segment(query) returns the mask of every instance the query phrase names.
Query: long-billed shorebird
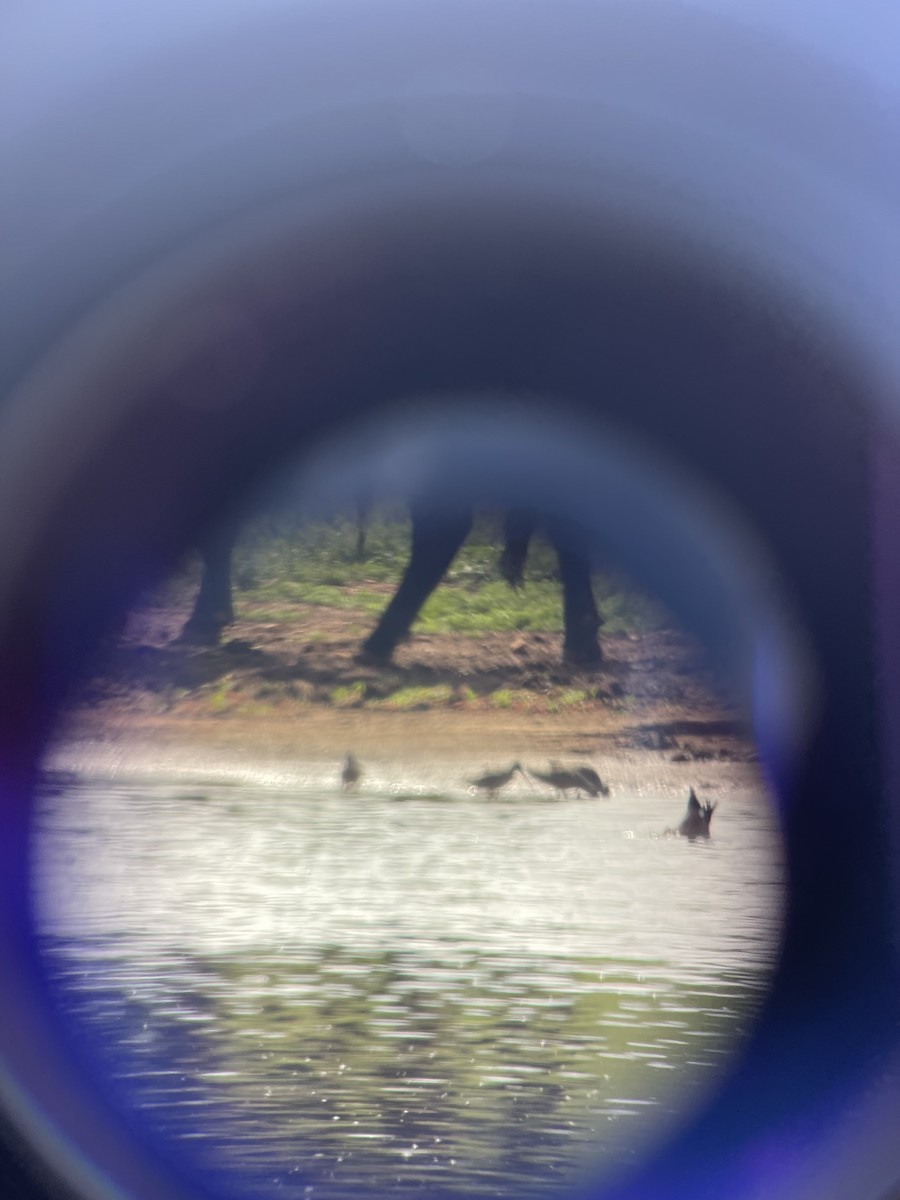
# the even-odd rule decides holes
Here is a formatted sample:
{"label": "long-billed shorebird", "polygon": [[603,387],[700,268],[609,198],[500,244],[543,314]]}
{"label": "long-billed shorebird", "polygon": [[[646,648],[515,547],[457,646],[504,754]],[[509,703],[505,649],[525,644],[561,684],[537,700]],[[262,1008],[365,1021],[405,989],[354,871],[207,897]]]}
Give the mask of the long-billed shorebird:
{"label": "long-billed shorebird", "polygon": [[587,782],[592,784],[596,790],[596,793],[604,797],[608,797],[610,793],[610,789],[608,785],[603,782],[596,771],[591,766],[580,766],[575,768],[576,772],[584,778]]}
{"label": "long-billed shorebird", "polygon": [[515,762],[507,771],[486,774],[477,779],[470,781],[470,786],[485,792],[492,797],[502,788],[510,782],[516,772],[524,773],[519,762]]}
{"label": "long-billed shorebird", "polygon": [[578,794],[584,792],[593,797],[600,795],[608,796],[609,788],[600,779],[596,771],[589,767],[564,767],[555,762],[551,762],[549,771],[545,773],[533,770],[528,774],[552,787],[560,794],[573,790]]}
{"label": "long-billed shorebird", "polygon": [[341,782],[342,790],[347,791],[351,790],[356,784],[362,776],[362,771],[358,761],[351,751],[346,753],[344,760],[341,773]]}

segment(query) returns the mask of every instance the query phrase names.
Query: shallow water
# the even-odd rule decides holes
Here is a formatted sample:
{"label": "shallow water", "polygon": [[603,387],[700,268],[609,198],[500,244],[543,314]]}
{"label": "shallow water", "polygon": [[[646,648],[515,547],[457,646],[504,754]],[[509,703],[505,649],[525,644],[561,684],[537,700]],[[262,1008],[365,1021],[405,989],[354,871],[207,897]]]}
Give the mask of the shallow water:
{"label": "shallow water", "polygon": [[683,815],[683,791],[616,787],[610,800],[554,800],[524,781],[498,802],[469,795],[461,785],[446,793],[421,769],[418,781],[369,777],[360,796],[340,796],[328,775],[311,770],[282,787],[69,778],[43,795],[34,858],[34,885],[48,976],[83,1050],[116,1098],[179,1165],[231,1197],[421,1195],[446,1187],[468,1196],[549,1196],[590,1162],[601,1173],[625,1169],[696,1106],[728,1069],[768,988],[780,930],[783,880],[772,811],[749,777],[719,780],[712,841],[705,844],[654,836]]}

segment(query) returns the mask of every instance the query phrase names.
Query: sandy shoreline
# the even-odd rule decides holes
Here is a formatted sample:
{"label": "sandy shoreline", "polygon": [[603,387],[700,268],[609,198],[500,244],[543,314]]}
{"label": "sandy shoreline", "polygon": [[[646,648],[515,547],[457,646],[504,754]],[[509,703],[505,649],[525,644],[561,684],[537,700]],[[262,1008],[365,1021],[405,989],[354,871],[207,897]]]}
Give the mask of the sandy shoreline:
{"label": "sandy shoreline", "polygon": [[312,708],[301,717],[196,719],[122,716],[114,721],[84,714],[73,720],[47,755],[47,769],[106,779],[161,780],[296,787],[311,779],[335,778],[345,751],[352,749],[365,765],[367,779],[421,781],[427,785],[457,787],[486,768],[505,766],[517,759],[540,769],[552,758],[592,764],[607,778],[631,791],[649,788],[678,791],[688,787],[759,786],[758,767],[739,758],[747,743],[738,738],[720,736],[710,740],[728,758],[698,762],[673,762],[671,752],[630,745],[629,728],[623,721],[600,721],[596,712],[560,714],[477,714],[449,711],[406,713],[340,711]]}
{"label": "sandy shoreline", "polygon": [[345,613],[331,613],[335,626],[325,638],[281,622],[239,622],[226,643],[205,649],[174,640],[180,613],[166,607],[136,614],[130,630],[63,720],[45,762],[49,769],[96,777],[285,782],[333,778],[348,750],[359,756],[370,780],[464,780],[518,761],[542,771],[553,758],[629,777],[639,788],[649,778],[685,783],[752,772],[753,743],[719,693],[699,645],[673,629],[605,639],[605,669],[585,674],[559,665],[554,639],[521,631],[470,638],[448,635],[419,637],[399,648],[396,662],[382,667],[360,664]]}
{"label": "sandy shoreline", "polygon": [[[595,710],[562,714],[480,713],[439,709],[411,713],[330,709],[312,706],[303,712],[289,716],[198,718],[120,714],[116,716],[81,714],[71,719],[61,731],[55,753],[66,745],[85,744],[154,748],[170,752],[189,752],[192,747],[212,752],[292,760],[341,756],[349,749],[378,761],[425,760],[435,756],[465,760],[482,757],[503,759],[524,755],[552,757],[568,754],[608,753],[616,746],[631,746],[635,730],[663,727],[677,715],[666,711],[640,713],[640,721],[620,715],[615,719]],[[735,735],[721,734],[703,738],[717,747],[747,748],[747,742]],[[704,720],[712,724],[722,715],[713,710],[706,714],[692,714],[699,728]]]}

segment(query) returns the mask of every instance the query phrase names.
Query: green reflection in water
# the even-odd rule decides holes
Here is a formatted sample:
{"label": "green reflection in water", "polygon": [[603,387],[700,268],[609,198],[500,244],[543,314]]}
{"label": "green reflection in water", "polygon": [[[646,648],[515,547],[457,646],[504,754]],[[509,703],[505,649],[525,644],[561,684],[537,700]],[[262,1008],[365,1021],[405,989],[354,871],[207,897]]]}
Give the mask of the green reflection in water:
{"label": "green reflection in water", "polygon": [[123,958],[115,943],[48,941],[48,960],[62,1005],[91,1036],[122,1105],[142,1115],[148,1129],[176,1148],[224,1194],[237,1197],[292,1193],[330,1198],[450,1188],[465,1195],[546,1196],[589,1160],[608,1172],[625,1167],[700,1099],[751,1024],[769,981],[768,971],[717,971],[685,983],[666,962],[632,963],[601,958],[482,954],[451,944],[439,960],[400,950],[363,953],[339,947],[305,948],[302,955],[241,954],[190,958],[172,953]]}

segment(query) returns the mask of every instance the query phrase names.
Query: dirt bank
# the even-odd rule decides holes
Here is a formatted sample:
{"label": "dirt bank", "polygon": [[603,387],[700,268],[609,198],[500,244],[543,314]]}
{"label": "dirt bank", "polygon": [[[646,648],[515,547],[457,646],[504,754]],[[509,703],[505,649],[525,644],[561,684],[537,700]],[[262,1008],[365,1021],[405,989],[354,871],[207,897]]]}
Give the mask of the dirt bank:
{"label": "dirt bank", "polygon": [[237,621],[220,647],[191,647],[176,640],[186,612],[182,605],[149,605],[131,617],[121,636],[108,646],[59,734],[62,743],[138,749],[177,758],[190,755],[192,746],[229,757],[255,755],[273,762],[336,757],[350,748],[374,761],[463,758],[472,761],[499,761],[525,754],[534,759],[644,751],[673,762],[748,761],[754,753],[733,709],[722,697],[700,646],[676,629],[601,638],[606,662],[599,671],[583,672],[560,665],[560,636],[529,632],[417,636],[398,650],[395,663],[384,668],[358,662],[359,614],[314,607],[291,622]]}

